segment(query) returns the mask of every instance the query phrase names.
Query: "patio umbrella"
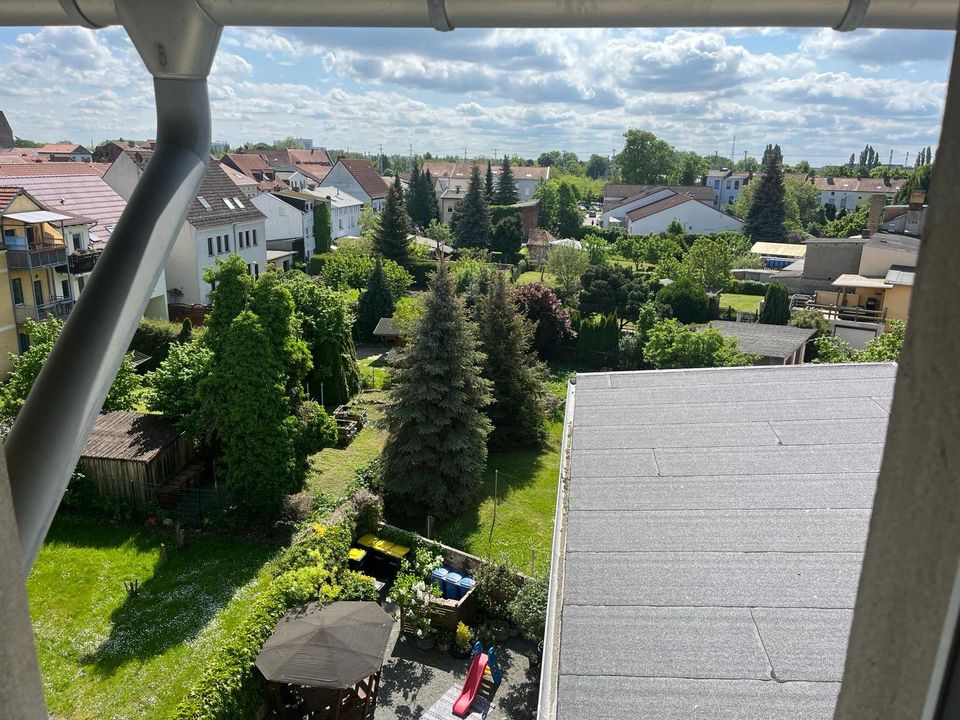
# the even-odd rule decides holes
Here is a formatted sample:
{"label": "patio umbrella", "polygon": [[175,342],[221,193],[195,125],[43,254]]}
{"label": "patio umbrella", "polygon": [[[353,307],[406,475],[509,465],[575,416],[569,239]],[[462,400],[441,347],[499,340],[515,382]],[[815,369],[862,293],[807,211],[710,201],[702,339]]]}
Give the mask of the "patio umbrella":
{"label": "patio umbrella", "polygon": [[257,657],[256,665],[267,681],[320,688],[337,689],[350,688],[361,680],[378,672],[381,668],[393,621],[376,603],[339,601],[324,607],[316,602],[289,612],[280,619],[276,628]]}

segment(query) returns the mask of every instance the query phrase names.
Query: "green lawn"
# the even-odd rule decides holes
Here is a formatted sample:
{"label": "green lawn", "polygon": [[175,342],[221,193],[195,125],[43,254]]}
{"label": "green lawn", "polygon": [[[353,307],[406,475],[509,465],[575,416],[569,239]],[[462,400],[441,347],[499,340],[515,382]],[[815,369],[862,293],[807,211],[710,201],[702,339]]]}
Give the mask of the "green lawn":
{"label": "green lawn", "polygon": [[[48,707],[59,718],[73,720],[131,720],[169,717],[208,660],[217,644],[234,630],[247,610],[248,603],[268,577],[262,568],[277,551],[275,547],[233,537],[191,536],[185,552],[171,550],[168,564],[159,563],[159,542],[172,546],[172,537],[149,530],[98,524],[57,517],[27,582],[33,625]],[[140,595],[129,599],[123,581],[139,579]]]}
{"label": "green lawn", "polygon": [[738,294],[726,293],[720,294],[719,305],[722,310],[731,306],[734,310],[755,312],[758,310],[763,298],[762,296]]}
{"label": "green lawn", "polygon": [[[561,422],[548,423],[549,440],[543,449],[536,451],[514,451],[490,454],[479,505],[435,528],[434,537],[444,543],[479,556],[498,557],[504,554],[518,570],[529,573],[532,549],[534,556],[534,572],[545,572],[549,565],[553,532],[553,523],[560,463]],[[493,525],[495,474],[499,470],[496,521]]]}
{"label": "green lawn", "polygon": [[[516,283],[518,285],[535,283],[541,281],[541,274],[539,270],[529,271],[523,273],[517,278]],[[543,278],[543,283],[550,287],[555,287],[557,283],[555,276],[550,273],[544,273]]]}
{"label": "green lawn", "polygon": [[344,494],[356,477],[356,472],[376,457],[382,449],[386,439],[386,432],[375,426],[382,416],[382,405],[377,404],[385,399],[385,393],[364,393],[357,397],[353,404],[362,405],[368,412],[368,422],[365,426],[349,445],[343,448],[326,448],[311,457],[307,478],[307,489],[333,497],[339,497]]}

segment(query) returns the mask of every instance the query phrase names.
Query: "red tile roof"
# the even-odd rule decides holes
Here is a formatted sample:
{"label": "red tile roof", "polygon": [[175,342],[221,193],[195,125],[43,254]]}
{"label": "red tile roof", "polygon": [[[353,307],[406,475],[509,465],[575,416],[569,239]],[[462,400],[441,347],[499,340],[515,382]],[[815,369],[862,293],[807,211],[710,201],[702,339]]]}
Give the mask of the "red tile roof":
{"label": "red tile roof", "polygon": [[20,188],[9,186],[5,187],[0,185],[0,213],[4,212],[20,191]]}
{"label": "red tile roof", "polygon": [[79,153],[90,154],[83,145],[68,143],[64,143],[62,144],[47,144],[37,150],[41,154],[66,154]]}
{"label": "red tile roof", "polygon": [[77,175],[89,175],[101,178],[110,166],[106,163],[50,162],[28,162],[24,164],[6,165],[0,161],[0,176],[54,176]]}
{"label": "red tile roof", "polygon": [[226,164],[221,162],[221,166],[226,175],[239,187],[250,186],[257,185],[257,181],[241,172]]}
{"label": "red tile roof", "polygon": [[[440,161],[429,161],[423,163],[423,170],[429,170],[433,179],[444,178],[449,178],[453,180],[470,180],[473,163],[459,163]],[[515,179],[520,180],[549,180],[550,168],[535,166],[511,166],[511,170]],[[499,176],[501,169],[500,163],[492,163],[491,168],[494,177]],[[481,177],[486,173],[486,163],[477,163],[481,170]]]}
{"label": "red tile roof", "polygon": [[250,177],[254,177],[254,171],[270,171],[272,169],[267,160],[262,154],[248,153],[230,153],[225,155],[223,161],[233,166],[242,173]]}
{"label": "red tile roof", "polygon": [[72,174],[55,176],[50,175],[13,177],[0,176],[0,186],[21,187],[52,211],[93,219],[95,223],[90,229],[97,239],[90,244],[96,248],[102,248],[109,238],[118,220],[126,205],[125,201],[97,175]]}
{"label": "red tile roof", "polygon": [[370,165],[365,159],[354,159],[340,158],[339,162],[347,169],[364,191],[372,199],[385,198],[389,188],[386,182]]}
{"label": "red tile roof", "polygon": [[11,165],[16,164],[20,165],[27,164],[28,160],[21,156],[17,155],[10,155],[0,154],[0,165]]}
{"label": "red tile roof", "polygon": [[321,148],[315,148],[310,150],[292,149],[287,150],[291,163],[298,165],[302,164],[307,165],[323,164],[322,165],[332,166],[331,158],[325,149]]}

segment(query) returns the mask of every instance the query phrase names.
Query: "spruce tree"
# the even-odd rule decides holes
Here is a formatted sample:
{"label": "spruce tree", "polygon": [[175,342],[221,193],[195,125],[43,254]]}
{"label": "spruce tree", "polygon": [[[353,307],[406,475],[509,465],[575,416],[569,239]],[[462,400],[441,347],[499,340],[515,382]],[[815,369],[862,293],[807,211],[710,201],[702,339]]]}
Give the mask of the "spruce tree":
{"label": "spruce tree", "polygon": [[767,289],[758,319],[760,323],[778,325],[788,325],[790,318],[790,306],[788,290],[782,283],[771,283]]}
{"label": "spruce tree", "polygon": [[441,222],[439,202],[435,190],[435,184],[428,168],[425,172],[421,173],[421,182],[425,190],[427,213],[426,217],[427,221],[424,227],[428,226],[431,220],[437,220]]}
{"label": "spruce tree", "polygon": [[416,227],[426,227],[429,221],[426,217],[428,211],[426,205],[421,178],[420,167],[418,163],[414,163],[410,178],[410,184],[406,199],[407,210],[412,223]]}
{"label": "spruce tree", "polygon": [[511,168],[509,157],[505,155],[502,162],[498,186],[494,198],[494,204],[501,205],[510,205],[519,201],[519,196],[516,183]]}
{"label": "spruce tree", "polygon": [[488,204],[493,204],[494,200],[494,178],[493,176],[491,163],[488,159],[486,171],[484,193],[485,198]]}
{"label": "spruce tree", "polygon": [[392,317],[395,311],[395,302],[380,259],[378,258],[374,267],[368,277],[366,288],[359,297],[357,311],[357,328],[359,336],[363,338],[369,338],[380,319],[384,317]]}
{"label": "spruce tree", "polygon": [[460,248],[485,248],[489,246],[492,232],[491,219],[488,205],[483,195],[482,182],[478,166],[474,165],[471,172],[471,176],[465,197],[458,203],[453,215],[452,223],[455,245]]}
{"label": "spruce tree", "polygon": [[487,291],[478,307],[480,347],[486,358],[483,364],[483,375],[491,382],[493,400],[486,413],[494,426],[489,438],[490,448],[502,448],[541,445],[546,438],[544,400],[546,393],[544,382],[545,368],[537,359],[532,349],[533,325],[520,315],[515,302],[510,295],[502,273],[494,270],[490,278]]}
{"label": "spruce tree", "polygon": [[409,249],[411,228],[404,201],[402,189],[398,177],[396,182],[389,188],[384,208],[380,216],[380,226],[374,238],[374,251],[386,259],[393,260],[401,265],[407,264],[409,257]]}
{"label": "spruce tree", "polygon": [[406,355],[396,370],[385,415],[388,438],[382,456],[382,472],[388,516],[419,522],[428,514],[440,520],[461,512],[478,496],[487,458],[486,441],[492,426],[482,410],[491,402],[489,384],[480,374],[484,357],[477,347],[476,330],[462,299],[456,295],[452,275],[446,263],[440,263],[423,302],[423,315],[415,323]]}
{"label": "spruce tree", "polygon": [[755,241],[783,242],[787,240],[785,190],[781,151],[779,145],[768,145],[764,153],[762,165],[763,177],[757,181],[757,186],[743,226],[743,233]]}

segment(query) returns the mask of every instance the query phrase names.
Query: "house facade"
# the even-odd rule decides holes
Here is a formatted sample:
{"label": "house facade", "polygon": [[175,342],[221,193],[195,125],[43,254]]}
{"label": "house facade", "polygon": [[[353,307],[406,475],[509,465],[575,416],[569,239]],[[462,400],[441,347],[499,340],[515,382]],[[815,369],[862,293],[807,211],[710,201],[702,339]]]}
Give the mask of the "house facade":
{"label": "house facade", "polygon": [[38,149],[38,154],[42,159],[50,161],[85,162],[89,163],[93,161],[92,153],[83,146],[78,144],[65,143],[63,144],[48,144]]}
{"label": "house facade", "polygon": [[711,206],[685,195],[674,194],[670,196],[631,211],[627,215],[627,232],[631,235],[645,235],[665,232],[673,221],[681,222],[686,233],[708,235],[720,232],[741,232],[742,222],[737,218]]}
{"label": "house facade", "polygon": [[250,199],[241,197],[235,185],[225,174],[215,160],[211,160],[196,197],[188,210],[187,217],[177,236],[166,266],[168,293],[171,301],[179,303],[209,305],[212,287],[203,277],[206,269],[234,253],[245,260],[250,275],[257,277],[267,266],[266,218]]}
{"label": "house facade", "polygon": [[821,206],[833,205],[837,210],[844,209],[849,212],[864,204],[868,204],[874,196],[882,196],[888,204],[892,202],[905,181],[902,179],[814,177],[812,183],[819,193],[819,202]]}
{"label": "house facade", "polygon": [[265,217],[265,235],[268,251],[279,251],[290,252],[295,260],[304,262],[312,256],[315,250],[313,205],[317,200],[309,195],[291,191],[278,193],[262,193],[252,198],[251,202]]}
{"label": "house facade", "polygon": [[739,172],[723,168],[718,170],[709,170],[706,176],[706,187],[711,188],[714,194],[713,206],[719,209],[735,202],[743,188],[754,178],[754,174],[750,172]]}
{"label": "house facade", "polygon": [[[423,170],[429,170],[435,183],[435,189],[439,198],[445,190],[458,187],[465,189],[469,182],[471,176],[473,163],[461,163],[428,161],[423,163]],[[550,166],[544,167],[511,166],[511,171],[515,180],[520,201],[527,201],[533,198],[536,188],[539,183],[550,179]],[[501,168],[500,163],[492,163],[491,168],[494,180],[494,187],[498,187]],[[477,162],[482,178],[486,171],[486,164]]]}
{"label": "house facade", "polygon": [[332,186],[324,185],[307,191],[307,194],[327,203],[330,212],[331,230],[331,236],[334,241],[341,237],[358,236],[361,231],[359,221],[360,213],[364,205],[362,201]]}
{"label": "house facade", "polygon": [[367,160],[340,158],[323,180],[323,186],[334,188],[371,206],[375,212],[379,212],[383,209],[389,187],[386,182],[370,165]]}

